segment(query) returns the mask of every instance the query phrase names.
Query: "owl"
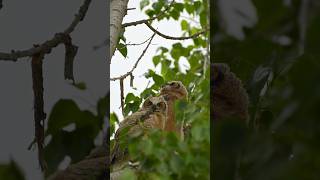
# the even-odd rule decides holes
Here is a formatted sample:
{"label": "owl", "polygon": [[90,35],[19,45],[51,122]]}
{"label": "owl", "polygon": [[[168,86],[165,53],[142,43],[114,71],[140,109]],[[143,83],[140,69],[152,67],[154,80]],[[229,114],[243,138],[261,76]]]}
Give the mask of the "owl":
{"label": "owl", "polygon": [[213,113],[213,120],[221,119],[232,116],[237,117],[241,119],[248,120],[248,105],[249,103],[248,96],[245,89],[244,89],[241,81],[237,78],[235,74],[231,72],[229,67],[227,64],[217,63],[213,63],[211,66],[211,88],[212,92],[211,105],[211,110]]}
{"label": "owl", "polygon": [[[126,117],[119,125],[119,127],[115,134],[115,144],[111,154],[111,163],[114,164],[117,162],[122,161],[128,159],[128,150],[126,145],[126,141],[128,137],[137,135],[137,134],[145,131],[151,129],[159,129],[164,130],[167,118],[167,103],[163,97],[159,96],[160,97],[150,97],[145,100],[140,110]],[[120,143],[123,143],[124,138],[124,148],[120,148]]]}
{"label": "owl", "polygon": [[160,95],[164,96],[165,100],[168,101],[173,101],[182,99],[187,98],[188,94],[188,92],[184,85],[179,81],[170,81],[163,85],[162,86],[160,90]]}
{"label": "owl", "polygon": [[165,131],[176,132],[178,136],[180,136],[183,140],[183,137],[182,128],[177,127],[175,119],[175,109],[174,111],[175,101],[177,100],[186,99],[188,95],[188,92],[184,85],[179,81],[170,81],[162,86],[160,90],[160,96],[162,96],[166,101],[168,106],[167,109],[167,122],[165,127]]}

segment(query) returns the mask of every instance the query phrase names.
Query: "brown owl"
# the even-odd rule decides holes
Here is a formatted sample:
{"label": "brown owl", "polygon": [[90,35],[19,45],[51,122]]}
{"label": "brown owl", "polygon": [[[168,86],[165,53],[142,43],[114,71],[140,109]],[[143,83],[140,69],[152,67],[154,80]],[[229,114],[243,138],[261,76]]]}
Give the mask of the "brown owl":
{"label": "brown owl", "polygon": [[211,110],[213,113],[213,119],[215,120],[222,119],[227,117],[234,116],[245,120],[248,119],[248,105],[249,103],[248,96],[245,89],[244,89],[240,79],[237,78],[235,74],[231,72],[229,67],[227,64],[217,63],[213,63],[211,66],[211,85],[212,95],[211,102],[212,100]]}
{"label": "brown owl", "polygon": [[188,94],[188,92],[184,85],[179,81],[171,81],[162,86],[162,87],[160,91],[160,96],[163,96],[164,98],[167,102],[168,107],[167,110],[167,122],[165,128],[166,132],[167,131],[177,132],[179,136],[181,134],[180,130],[181,129],[177,127],[175,120],[175,115],[174,104],[176,100],[187,98]]}
{"label": "brown owl", "polygon": [[124,149],[120,147],[119,143],[123,143],[122,141],[127,139],[127,137],[133,136],[138,133],[144,132],[145,130],[157,128],[158,129],[163,129],[165,128],[167,112],[167,103],[162,96],[158,97],[150,97],[146,99],[142,106],[140,110],[126,117],[119,125],[119,127],[115,134],[115,145],[111,153],[111,163],[114,164],[117,162],[125,160],[128,158],[127,154],[129,153],[125,144]]}

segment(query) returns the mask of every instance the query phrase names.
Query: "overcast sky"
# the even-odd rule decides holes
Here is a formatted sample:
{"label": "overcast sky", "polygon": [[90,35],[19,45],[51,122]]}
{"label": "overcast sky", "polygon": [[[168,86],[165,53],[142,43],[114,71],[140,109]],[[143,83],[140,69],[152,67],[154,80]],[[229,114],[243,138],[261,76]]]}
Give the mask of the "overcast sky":
{"label": "overcast sky", "polygon": [[[49,115],[52,107],[60,98],[73,99],[79,104],[82,109],[93,109],[99,97],[104,96],[107,92],[107,80],[106,49],[101,49],[93,52],[92,47],[104,41],[107,36],[106,31],[106,9],[105,1],[92,1],[85,20],[78,25],[72,36],[74,43],[79,46],[78,53],[76,57],[74,70],[76,82],[84,81],[89,89],[81,92],[68,84],[64,79],[63,73],[64,63],[64,46],[60,46],[54,49],[50,55],[46,55],[43,66],[44,72],[44,92],[45,112]],[[0,152],[0,163],[7,163],[11,157],[21,166],[28,180],[42,180],[38,163],[36,151],[28,151],[27,148],[34,137],[33,106],[33,98],[30,59],[24,58],[15,63],[0,61]],[[0,11],[0,52],[9,52],[13,49],[18,50],[29,49],[34,44],[43,42],[53,37],[55,33],[63,31],[71,22],[83,1],[69,1],[59,0],[55,1],[45,0],[31,0],[27,1],[15,0],[7,0],[2,2],[4,6]]]}

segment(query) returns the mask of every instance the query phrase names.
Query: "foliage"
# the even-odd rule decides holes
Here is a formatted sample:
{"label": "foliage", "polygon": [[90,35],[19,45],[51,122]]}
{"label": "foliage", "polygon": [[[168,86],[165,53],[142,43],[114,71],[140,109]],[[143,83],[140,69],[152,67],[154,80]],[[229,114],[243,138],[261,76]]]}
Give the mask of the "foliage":
{"label": "foliage", "polygon": [[[106,95],[97,102],[96,109],[96,114],[93,113],[87,110],[81,110],[73,100],[69,99],[62,99],[57,102],[52,109],[48,121],[48,127],[46,130],[46,138],[50,138],[49,142],[45,148],[45,158],[47,162],[48,166],[48,170],[46,171],[46,175],[50,175],[56,171],[59,164],[63,161],[65,157],[69,156],[71,159],[71,163],[75,163],[81,160],[88,155],[90,151],[95,147],[94,142],[99,133],[101,133],[103,126],[104,119],[108,108],[107,105],[108,100]],[[75,127],[70,129],[73,125]]]}
{"label": "foliage", "polygon": [[[157,95],[161,86],[166,82],[173,80],[177,80],[182,82],[186,86],[189,93],[188,100],[181,100],[175,104],[176,112],[176,119],[179,124],[191,124],[191,130],[182,142],[175,134],[156,130],[129,138],[129,154],[132,159],[139,161],[139,166],[137,171],[128,170],[122,174],[124,179],[209,179],[210,155],[210,106],[209,71],[207,46],[208,46],[207,35],[202,35],[195,38],[187,46],[182,42],[177,42],[173,44],[171,48],[159,47],[156,54],[152,60],[155,68],[160,66],[160,73],[155,72],[153,69],[149,69],[144,75],[147,79],[153,79],[153,84],[147,88],[138,96],[128,93],[125,98],[124,114],[126,116],[139,109],[141,104],[147,97]],[[175,2],[170,10],[157,20],[169,19],[173,19],[180,22],[183,35],[191,35],[201,30],[201,25],[205,27],[207,23],[206,12],[206,4],[202,1],[193,1],[186,0],[182,2]],[[148,0],[142,0],[140,6],[150,18],[163,11],[171,1],[160,0],[152,3]],[[187,20],[180,17],[181,12],[187,13],[192,18],[201,22],[197,27],[190,24]],[[117,115],[112,113],[110,118],[111,128],[111,137],[115,130],[115,126],[118,121]],[[191,67],[184,73],[178,62],[185,57]],[[114,142],[111,139],[111,147]]]}
{"label": "foliage", "polygon": [[[319,6],[308,6],[306,25],[306,34],[304,54],[299,54],[301,46],[301,24],[297,23],[297,19],[300,18],[301,1],[292,1],[291,6],[286,6],[282,1],[274,0],[267,1],[253,0],[254,5],[257,9],[259,20],[254,28],[244,30],[246,37],[242,42],[227,35],[222,27],[222,23],[218,21],[216,14],[214,17],[215,37],[220,36],[220,40],[215,42],[215,48],[214,61],[228,63],[233,71],[242,79],[249,94],[250,100],[250,121],[247,128],[244,122],[233,120],[222,121],[214,123],[214,175],[216,179],[233,179],[237,177],[243,179],[318,179],[319,175],[320,162],[318,137],[319,137],[319,108],[320,102],[319,86],[320,70],[318,44],[320,37],[318,31],[320,27],[319,23]],[[290,39],[290,43],[282,44],[275,40],[279,37],[286,37]]]}
{"label": "foliage", "polygon": [[12,160],[9,160],[11,161],[7,164],[0,164],[0,179],[13,180],[25,180],[24,175],[19,166]]}

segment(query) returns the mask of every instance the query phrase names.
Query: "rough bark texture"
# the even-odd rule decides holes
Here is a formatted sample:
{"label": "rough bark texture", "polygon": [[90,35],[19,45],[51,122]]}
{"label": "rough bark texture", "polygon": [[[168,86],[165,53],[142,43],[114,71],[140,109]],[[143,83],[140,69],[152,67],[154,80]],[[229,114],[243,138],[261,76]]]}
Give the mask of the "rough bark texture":
{"label": "rough bark texture", "polygon": [[107,180],[109,175],[108,163],[109,161],[108,151],[109,147],[104,146],[100,146],[100,147],[95,148],[85,159],[75,164],[70,165],[69,167],[64,170],[60,171],[57,172],[48,178],[48,180],[94,180],[92,179],[101,180]]}
{"label": "rough bark texture", "polygon": [[127,12],[127,8],[128,0],[111,0],[110,7],[110,58],[112,57],[116,49],[117,41],[118,43],[119,36],[122,30],[122,24],[123,18],[126,14]]}

